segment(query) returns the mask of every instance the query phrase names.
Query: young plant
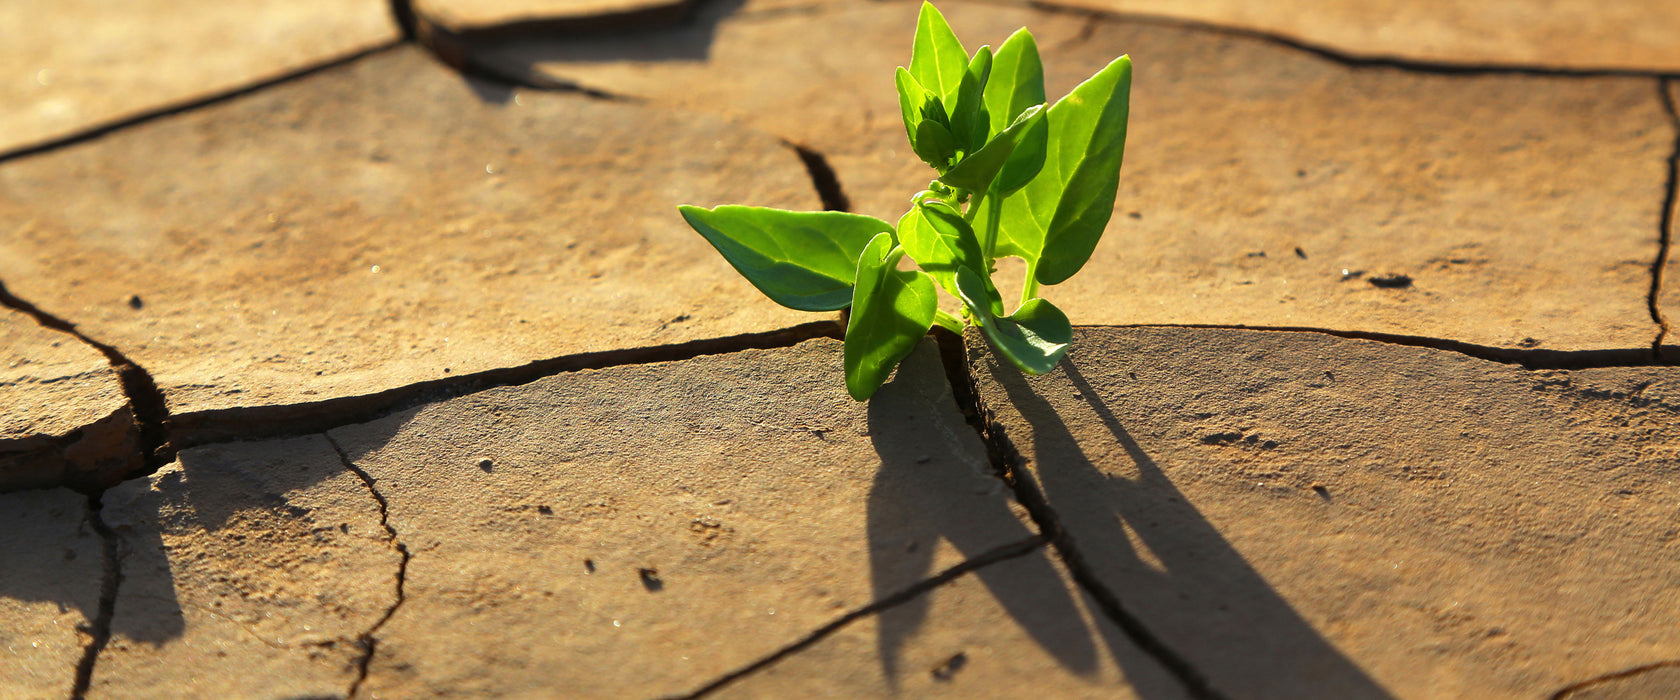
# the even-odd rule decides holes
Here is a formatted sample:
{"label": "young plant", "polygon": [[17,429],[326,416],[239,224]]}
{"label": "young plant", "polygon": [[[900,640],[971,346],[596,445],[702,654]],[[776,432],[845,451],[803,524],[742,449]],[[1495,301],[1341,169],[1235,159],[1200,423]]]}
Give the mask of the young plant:
{"label": "young plant", "polygon": [[[871,396],[935,323],[959,334],[969,323],[980,327],[996,351],[1027,373],[1041,374],[1054,368],[1072,340],[1071,324],[1062,312],[1038,294],[1039,287],[1062,283],[1081,269],[1096,246],[1113,211],[1124,148],[1132,68],[1129,56],[1120,57],[1047,108],[1042,66],[1032,34],[1022,28],[993,51],[985,45],[969,55],[937,9],[923,3],[908,68],[898,67],[896,79],[903,119],[913,152],[939,174],[894,225],[873,217],[841,212],[799,212],[735,205],[679,208],[685,220],[749,281],[778,304],[802,311],[830,311],[850,307],[843,352],[848,392],[859,402]],[[992,279],[997,258],[1011,256],[1025,260],[1026,276],[1021,303],[1009,311]],[[962,302],[961,318],[938,308],[940,288]],[[900,270],[900,261],[907,257],[920,269]]]}

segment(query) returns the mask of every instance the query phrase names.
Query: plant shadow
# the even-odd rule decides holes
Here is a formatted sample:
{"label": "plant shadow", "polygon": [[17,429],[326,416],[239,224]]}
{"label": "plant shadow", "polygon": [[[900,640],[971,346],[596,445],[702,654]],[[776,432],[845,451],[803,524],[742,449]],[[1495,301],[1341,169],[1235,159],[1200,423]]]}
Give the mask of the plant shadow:
{"label": "plant shadow", "polygon": [[[1007,485],[991,471],[982,443],[958,411],[938,358],[931,351],[912,354],[868,404],[868,429],[880,463],[867,503],[867,527],[874,598],[878,601],[936,573],[936,559],[942,539],[966,560],[1039,534],[1028,526]],[[1011,562],[1010,567],[986,566],[973,573],[1020,629],[1068,672],[1089,678],[1100,671],[1098,638],[1142,697],[1177,696],[1175,688],[1148,689],[1150,679],[1160,674],[1129,672],[1143,657],[1107,625],[1098,625],[1102,633],[1092,630],[1046,546]],[[883,677],[894,689],[908,669],[902,667],[907,641],[929,622],[930,601],[925,594],[883,611],[877,617],[877,654]],[[1092,617],[1101,617],[1090,604],[1083,605]]]}
{"label": "plant shadow", "polygon": [[494,50],[497,65],[528,70],[544,62],[586,63],[641,62],[700,62],[709,58],[719,24],[740,12],[746,0],[710,0],[694,3],[680,18],[652,23],[656,28],[647,29],[649,22],[629,21],[603,26],[573,26],[541,22],[524,22],[462,34],[456,39],[469,54],[480,54]]}
{"label": "plant shadow", "polygon": [[[991,378],[1031,429],[1032,453],[1020,455],[1032,468],[1017,478],[1033,479],[1088,564],[1145,628],[1227,695],[1253,697],[1392,698],[1389,693],[1313,628],[1246,560],[1167,475],[1167,471],[1146,452],[1069,356],[1051,375],[1031,381],[1013,368],[989,361]],[[1069,425],[1069,419],[1081,426],[1098,423],[1125,456],[1102,457],[1103,467],[1094,462]],[[1054,381],[1063,376],[1081,399],[1067,411],[1090,410],[1090,415],[1063,415],[1034,387]]]}

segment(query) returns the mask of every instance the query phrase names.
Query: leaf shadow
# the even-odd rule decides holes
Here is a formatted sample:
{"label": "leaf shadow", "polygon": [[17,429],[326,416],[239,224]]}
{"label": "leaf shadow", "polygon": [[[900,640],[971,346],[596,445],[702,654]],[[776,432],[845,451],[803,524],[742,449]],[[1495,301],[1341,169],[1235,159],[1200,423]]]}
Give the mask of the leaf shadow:
{"label": "leaf shadow", "polygon": [[[957,411],[939,359],[926,346],[906,360],[868,405],[868,430],[881,464],[867,500],[867,529],[874,597],[881,599],[933,574],[941,540],[948,543],[966,559],[1036,535],[1012,506],[1012,492],[990,469],[982,443]],[[1095,636],[1046,547],[1002,567],[983,567],[975,575],[1017,626],[1062,667],[1077,675],[1090,676],[1099,672],[1099,650]],[[930,602],[925,595],[881,612],[877,619],[877,654],[883,677],[895,691],[906,669],[902,667],[907,642],[928,622]],[[1133,659],[1120,660],[1125,642],[1107,638],[1106,645],[1122,668]]]}
{"label": "leaf shadow", "polygon": [[[1031,428],[1032,453],[1020,455],[1032,467],[1017,478],[1034,478],[1044,498],[1074,538],[1082,556],[1136,618],[1173,651],[1229,695],[1249,697],[1320,697],[1389,699],[1393,696],[1315,630],[1193,504],[1158,462],[1145,451],[1069,355],[1052,374],[1033,381],[1001,362],[988,361],[992,379]],[[1070,428],[1069,419],[1082,426],[1095,421],[1124,452],[1124,464],[1107,457],[1099,467]],[[1036,389],[1062,377],[1077,391],[1088,416],[1063,415]],[[1116,475],[1130,467],[1136,476]]]}

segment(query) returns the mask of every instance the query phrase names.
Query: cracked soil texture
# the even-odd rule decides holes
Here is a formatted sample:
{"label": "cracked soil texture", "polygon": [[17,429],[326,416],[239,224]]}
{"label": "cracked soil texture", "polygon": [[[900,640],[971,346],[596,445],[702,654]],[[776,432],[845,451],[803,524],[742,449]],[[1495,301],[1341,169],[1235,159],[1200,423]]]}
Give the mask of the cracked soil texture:
{"label": "cracked soil texture", "polygon": [[754,201],[800,210],[820,207],[797,154],[774,139],[712,119],[570,95],[514,90],[456,75],[415,48],[404,47],[241,98],[0,168],[0,280],[48,312],[62,313],[151,372],[177,420],[221,409],[314,403],[574,353],[637,347],[787,327],[812,318],[768,303],[675,215],[675,205]]}
{"label": "cracked soil texture", "polygon": [[140,0],[113,4],[94,0],[15,0],[0,4],[0,25],[12,29],[0,46],[0,130],[0,153],[34,145],[148,112],[188,102],[395,41],[399,35],[386,0]]}
{"label": "cracked soil texture", "polygon": [[1680,212],[1680,12],[1672,2],[1268,3],[1059,0],[938,3],[970,48],[1033,28],[1055,98],[1123,52],[1136,61],[1129,148],[1115,215],[1086,271],[1048,296],[1084,325],[1059,369],[1034,379],[1001,365],[976,336],[925,341],[868,404],[847,397],[833,321],[769,303],[674,214],[677,203],[845,209],[895,220],[931,173],[907,149],[891,75],[907,59],[918,3],[817,0],[438,0],[92,4],[27,0],[0,5],[0,27],[19,27],[0,56],[0,341],[0,489],[75,486],[0,494],[0,698],[712,697],[1680,698],[1680,373],[1679,360],[1680,260],[1668,250]]}
{"label": "cracked soil texture", "polygon": [[[1388,67],[1355,67],[1267,40],[1187,27],[952,1],[940,5],[960,37],[994,46],[1023,24],[1037,35],[1053,100],[1122,53],[1136,62],[1128,146],[1115,216],[1083,273],[1041,293],[1081,323],[1262,325],[1328,328],[1444,338],[1485,346],[1563,350],[1644,349],[1656,334],[1646,302],[1675,128],[1649,78],[1429,74]],[[794,9],[748,3],[730,15],[718,10],[690,27],[611,39],[507,42],[485,50],[479,58],[515,74],[529,69],[588,88],[726,116],[808,146],[827,156],[856,211],[895,221],[933,172],[909,154],[892,83],[893,67],[907,62],[917,4],[821,2]],[[1411,280],[1400,287],[1381,287],[1370,280],[1395,273]],[[1005,267],[1003,286],[1018,285],[1018,266]]]}
{"label": "cracked soil texture", "polygon": [[1504,66],[1543,70],[1583,71],[1606,70],[1662,72],[1680,72],[1680,7],[1666,0],[1625,0],[1611,4],[1586,0],[1481,0],[1473,3],[1450,0],[1315,0],[1286,3],[1248,2],[1236,0],[1030,0],[1041,5],[1169,18],[1270,35],[1349,57],[1414,62],[1429,65]]}
{"label": "cracked soil texture", "polygon": [[174,463],[147,478],[128,481],[104,494],[104,519],[119,538],[122,580],[118,588],[110,641],[96,663],[88,698],[343,697],[357,676],[361,637],[395,602],[399,555],[381,526],[378,502],[321,435],[284,440],[227,443],[185,450]]}
{"label": "cracked soil texture", "polygon": [[[880,612],[845,628],[813,646],[722,689],[709,698],[868,697],[961,698],[994,697],[1003,689],[1020,689],[1022,679],[1030,678],[1033,695],[1051,698],[1166,699],[1184,697],[1176,681],[1140,651],[1085,598],[1054,557],[1042,549],[1025,561],[1010,558],[922,594],[924,598]],[[880,638],[908,625],[913,631],[895,646],[896,665],[885,669],[877,660]],[[1037,558],[1046,556],[1056,561],[1055,576],[1046,575]]]}
{"label": "cracked soil texture", "polygon": [[67,484],[108,483],[139,468],[139,432],[117,376],[104,356],[70,335],[42,327],[25,314],[0,307],[0,411],[0,491]]}
{"label": "cracked soil texture", "polygon": [[[558,375],[521,386],[492,389],[329,432],[355,464],[370,475],[389,504],[389,522],[411,553],[403,604],[381,630],[363,689],[382,697],[460,694],[475,696],[660,696],[689,692],[792,643],[808,631],[971,557],[1034,535],[1003,483],[993,476],[982,444],[958,412],[932,342],[925,343],[867,406],[851,401],[840,382],[840,343],[818,338],[793,347]],[[913,618],[882,634],[885,665],[920,624]],[[1057,580],[1048,559],[1025,559],[1041,581]],[[1073,607],[1060,588],[1044,606]]]}
{"label": "cracked soil texture", "polygon": [[97,613],[103,568],[101,540],[88,524],[87,498],[63,488],[0,494],[0,697],[27,700],[68,697],[72,690],[77,666],[90,639],[86,629]]}
{"label": "cracked soil texture", "polygon": [[[1680,234],[1680,133],[1677,133],[1669,163],[1667,213],[1666,224],[1667,258],[1660,267],[1653,269],[1653,274],[1659,274],[1658,283],[1653,295],[1653,311],[1665,325],[1664,332],[1657,348],[1666,364],[1680,364],[1680,256],[1673,251],[1673,243]],[[1680,131],[1680,79],[1670,78],[1664,81],[1663,87],[1666,105],[1675,130]]]}
{"label": "cracked soil texture", "polygon": [[1680,528],[1674,518],[1680,503],[1680,371],[1664,367],[1531,371],[1437,350],[1289,332],[1084,328],[1060,368],[1028,380],[968,338],[979,397],[994,415],[993,437],[1005,437],[1018,452],[1017,478],[1028,479],[1058,518],[1086,567],[1150,629],[1230,697],[1538,697],[1603,673],[1680,656]]}

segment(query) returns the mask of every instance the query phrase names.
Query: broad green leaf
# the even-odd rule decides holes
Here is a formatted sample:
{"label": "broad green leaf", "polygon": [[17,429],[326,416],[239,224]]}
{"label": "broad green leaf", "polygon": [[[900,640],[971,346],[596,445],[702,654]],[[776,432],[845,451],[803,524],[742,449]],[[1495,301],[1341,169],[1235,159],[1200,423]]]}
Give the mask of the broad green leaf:
{"label": "broad green leaf", "polygon": [[981,46],[969,62],[951,113],[952,132],[959,148],[967,155],[980,150],[985,144],[989,135],[989,118],[983,95],[992,64],[992,54],[989,46]]}
{"label": "broad green leaf", "polygon": [[912,150],[916,151],[917,127],[922,120],[922,108],[928,98],[926,91],[904,67],[898,67],[895,76],[903,119]]}
{"label": "broad green leaf", "polygon": [[873,395],[890,373],[914,348],[931,327],[937,311],[937,292],[932,278],[918,270],[900,271],[895,268],[904,251],[895,245],[890,234],[882,233],[872,239],[859,257],[850,315],[843,347],[843,360],[848,391],[855,400],[862,401]]}
{"label": "broad green leaf", "polygon": [[1079,271],[1093,252],[1111,216],[1116,199],[1127,129],[1132,66],[1129,57],[1122,56],[1058,102],[1050,114],[1050,138],[1045,167],[1046,172],[1054,160],[1062,185],[1061,195],[1046,230],[1043,250],[1035,273],[1039,282],[1048,285],[1059,284]]}
{"label": "broad green leaf", "polygon": [[[1112,212],[1124,149],[1131,77],[1130,57],[1122,56],[1053,105],[1047,112],[1048,142],[1044,163],[1038,174],[1016,193],[1003,199],[1000,230],[995,256],[1018,255],[1034,266],[1036,279],[1046,285],[1061,283],[1077,271],[1090,256]],[[984,226],[991,212],[982,211],[975,225]]]}
{"label": "broad green leaf", "polygon": [[729,205],[709,209],[685,205],[678,208],[689,225],[706,238],[741,275],[775,302],[791,308],[806,311],[828,311],[842,308],[852,302],[852,287],[860,254],[875,235],[894,232],[892,224],[871,217],[841,212],[797,212],[766,208]]}
{"label": "broad green leaf", "polygon": [[955,105],[969,61],[969,56],[940,12],[931,3],[925,2],[921,9],[913,42],[909,71],[923,87],[945,105]]}
{"label": "broad green leaf", "polygon": [[1064,313],[1042,297],[1029,300],[1008,317],[995,319],[997,324],[988,329],[988,336],[1017,367],[1032,374],[1043,374],[1053,370],[1072,342],[1072,327]]}
{"label": "broad green leaf", "polygon": [[[971,226],[947,203],[934,200],[914,205],[898,222],[898,237],[907,254],[941,286],[954,295],[959,295],[955,278],[957,268],[965,267],[975,270],[986,270],[979,242]],[[985,293],[995,306],[994,312],[1001,313],[1002,305],[1001,296],[990,282],[989,275],[981,275]]]}
{"label": "broad green leaf", "polygon": [[[992,133],[999,133],[1016,124],[1027,110],[1046,102],[1042,65],[1034,38],[1024,27],[1011,35],[998,49],[994,57],[992,74],[984,92]],[[1027,132],[1020,135],[993,185],[993,196],[1008,197],[1032,180],[1042,169],[1050,122],[1045,118],[1029,126]]]}
{"label": "broad green leaf", "polygon": [[[1007,164],[1014,160],[1011,155],[1021,146],[1027,146],[1030,151],[1016,170],[1011,170],[1012,178],[1020,180],[1005,192],[1012,192],[1031,178],[1031,174],[1022,177],[1019,173],[1029,167],[1042,164],[1044,155],[1043,138],[1045,133],[1043,104],[1025,111],[1016,122],[991,139],[983,148],[960,161],[939,179],[947,185],[980,192],[987,191]],[[1029,142],[1026,137],[1037,134],[1038,142]],[[1006,184],[999,181],[1000,189]]]}
{"label": "broad green leaf", "polygon": [[958,271],[958,282],[964,302],[975,311],[980,325],[995,349],[1017,367],[1030,374],[1044,374],[1055,367],[1072,341],[1072,328],[1066,316],[1049,302],[1040,298],[1030,299],[1009,316],[998,316],[976,308],[977,296],[984,293],[983,282],[971,271],[964,268]]}
{"label": "broad green leaf", "polygon": [[995,52],[991,74],[984,91],[984,97],[989,114],[991,133],[998,133],[1017,121],[1020,114],[1033,106],[1046,103],[1042,65],[1033,36],[1024,27],[1011,35]]}

